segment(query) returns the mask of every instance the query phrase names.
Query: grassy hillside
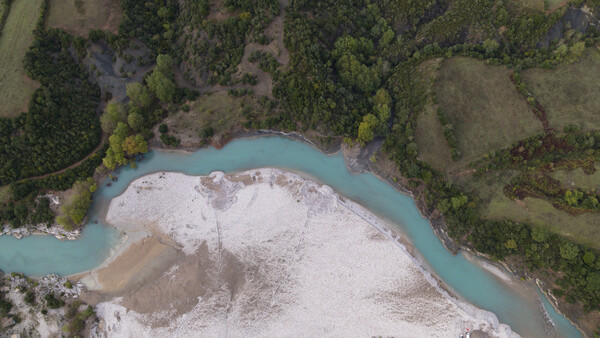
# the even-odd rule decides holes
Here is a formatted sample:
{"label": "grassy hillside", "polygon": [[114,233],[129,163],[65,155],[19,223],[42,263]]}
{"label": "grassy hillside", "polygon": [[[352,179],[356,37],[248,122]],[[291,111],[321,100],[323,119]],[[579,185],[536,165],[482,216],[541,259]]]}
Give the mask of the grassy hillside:
{"label": "grassy hillside", "polygon": [[451,156],[451,150],[449,145],[443,134],[443,127],[438,117],[437,110],[438,106],[433,101],[433,92],[438,71],[443,63],[443,59],[434,59],[426,61],[419,66],[420,73],[427,89],[428,95],[427,103],[424,109],[417,117],[417,123],[415,131],[415,139],[419,152],[419,159],[426,162],[436,169],[442,172],[448,171],[454,165]]}
{"label": "grassy hillside", "polygon": [[[509,76],[509,71],[504,67],[486,65],[481,61],[472,58],[459,57],[446,60],[437,75],[437,82],[435,86],[435,92],[439,106],[446,115],[453,127],[458,149],[462,154],[461,163],[467,164],[488,152],[496,149],[505,147],[516,141],[542,131],[542,124],[531,111],[519,95]],[[437,152],[436,148],[426,149],[425,152]]]}
{"label": "grassy hillside", "polygon": [[83,36],[87,36],[90,29],[97,29],[108,30],[116,33],[122,16],[119,0],[50,0],[48,15],[46,22],[48,27],[59,28],[63,29],[72,34]]}
{"label": "grassy hillside", "polygon": [[527,83],[528,87],[547,112],[550,126],[561,130],[564,126],[575,123],[581,124],[584,129],[600,129],[600,96],[596,95],[600,92],[600,83],[597,78],[600,73],[600,52],[595,48],[588,48],[580,62],[560,66],[554,70],[535,68],[523,72],[523,80]]}
{"label": "grassy hillside", "polygon": [[524,7],[529,8],[535,9],[540,11],[547,10],[551,11],[556,9],[562,6],[569,1],[567,0],[521,0]]}
{"label": "grassy hillside", "polygon": [[567,186],[571,186],[578,187],[584,190],[593,190],[600,191],[600,167],[596,164],[596,171],[592,174],[589,175],[585,173],[582,168],[578,168],[574,170],[561,169],[554,172],[550,175],[554,178],[557,179]]}
{"label": "grassy hillside", "polygon": [[9,117],[17,115],[21,112],[26,110],[31,96],[33,92],[38,85],[32,80],[27,77],[23,65],[23,59],[33,40],[33,33],[41,8],[42,0],[14,0],[10,8],[10,12],[1,35],[0,36],[0,95],[3,103],[0,107],[0,116],[5,117]]}
{"label": "grassy hillside", "polygon": [[[445,174],[448,179],[476,197],[479,202],[477,212],[483,219],[498,221],[516,221],[543,227],[582,244],[600,249],[600,236],[597,232],[597,226],[600,219],[597,212],[578,212],[565,210],[555,205],[557,197],[543,196],[532,196],[521,198],[511,198],[506,192],[517,177],[527,172],[548,172],[564,190],[578,190],[591,193],[600,189],[600,173],[586,174],[582,168],[555,170],[530,163],[530,168],[517,166],[513,169],[493,169],[478,178],[468,164],[500,150],[512,147],[516,142],[543,132],[542,123],[533,113],[510,79],[510,72],[504,67],[487,65],[483,62],[472,58],[456,57],[443,61],[441,67],[433,65],[433,59],[420,65],[421,74],[429,88],[430,98],[418,118],[414,136],[419,150],[419,158]],[[576,122],[588,129],[598,129],[600,125],[597,113],[600,108],[600,102],[594,93],[600,90],[594,76],[600,73],[600,53],[590,48],[580,62],[561,66],[556,71],[536,68],[525,71],[522,76],[528,87],[546,110],[551,126],[562,131],[562,127]],[[452,161],[448,142],[444,135],[444,128],[438,115],[438,110],[443,111],[452,126],[456,144],[463,156],[457,161]],[[575,160],[584,155],[576,151],[564,158]]]}

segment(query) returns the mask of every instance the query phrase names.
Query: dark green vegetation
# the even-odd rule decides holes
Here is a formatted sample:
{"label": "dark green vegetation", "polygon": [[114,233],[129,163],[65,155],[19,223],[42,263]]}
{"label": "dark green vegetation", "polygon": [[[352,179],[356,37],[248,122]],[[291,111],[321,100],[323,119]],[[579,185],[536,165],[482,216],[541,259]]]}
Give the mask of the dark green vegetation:
{"label": "dark green vegetation", "polygon": [[47,5],[44,1],[34,33],[35,37],[32,45],[22,61],[29,77],[38,81],[41,86],[34,92],[29,104],[29,111],[12,118],[0,118],[0,186],[12,183],[10,189],[12,195],[9,201],[3,200],[0,206],[0,221],[10,223],[14,228],[23,224],[51,224],[53,212],[49,209],[47,198],[37,199],[36,195],[42,190],[50,189],[63,190],[71,186],[75,180],[91,176],[98,163],[97,157],[91,156],[79,166],[54,175],[48,175],[36,180],[17,181],[28,177],[44,175],[65,168],[87,156],[99,144],[101,132],[96,110],[100,95],[98,86],[88,80],[88,73],[79,60],[85,55],[86,41],[81,38],[75,38],[59,30],[44,28],[44,19]]}
{"label": "dark green vegetation", "polygon": [[178,5],[176,0],[161,0],[151,1],[129,0],[122,0],[121,5],[123,17],[118,29],[119,33],[117,37],[109,35],[109,43],[119,51],[130,46],[131,38],[137,38],[147,45],[156,55],[171,51],[177,37],[173,23],[178,14]]}
{"label": "dark green vegetation", "polygon": [[241,62],[245,45],[250,42],[265,44],[269,42],[263,32],[274,17],[279,14],[281,4],[276,0],[225,0],[224,5],[227,12],[225,17],[209,18],[209,7],[208,0],[194,0],[188,2],[182,7],[177,23],[180,36],[177,46],[177,55],[181,54],[182,68],[185,78],[196,85],[212,84],[229,85],[241,82],[241,78],[232,76],[237,72],[237,66]]}
{"label": "dark green vegetation", "polygon": [[35,91],[29,105],[29,112],[10,119],[4,118],[0,119],[0,185],[4,185],[19,179],[50,173],[66,167],[88,155],[99,143],[101,133],[96,115],[96,109],[100,94],[98,86],[87,80],[87,71],[72,55],[68,48],[74,47],[78,49],[85,48],[85,41],[70,36],[58,30],[43,30],[43,13],[42,13],[34,42],[24,61],[26,71],[31,78],[40,82],[41,87]]}

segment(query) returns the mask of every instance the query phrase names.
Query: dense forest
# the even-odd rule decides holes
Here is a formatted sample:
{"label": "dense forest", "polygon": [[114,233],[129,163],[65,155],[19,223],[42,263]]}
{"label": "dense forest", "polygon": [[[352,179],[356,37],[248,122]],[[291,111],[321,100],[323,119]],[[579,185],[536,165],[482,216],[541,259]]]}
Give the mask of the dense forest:
{"label": "dense forest", "polygon": [[64,168],[86,156],[99,144],[101,132],[96,114],[100,93],[98,86],[87,79],[88,74],[85,68],[75,60],[70,49],[74,41],[69,35],[57,30],[40,31],[25,59],[25,68],[30,77],[40,82],[40,87],[35,92],[30,102],[28,112],[11,119],[5,118],[0,119],[0,186],[19,179],[46,174]]}
{"label": "dense forest", "polygon": [[206,0],[186,2],[176,23],[180,37],[178,42],[176,55],[178,55],[182,64],[185,78],[195,84],[212,84],[230,85],[242,80],[233,76],[242,58],[246,44],[252,42],[267,44],[268,42],[263,32],[273,18],[279,14],[280,6],[278,0],[262,0],[258,1],[242,0],[227,0],[223,5],[229,14],[222,20],[206,20],[209,13],[209,6]]}

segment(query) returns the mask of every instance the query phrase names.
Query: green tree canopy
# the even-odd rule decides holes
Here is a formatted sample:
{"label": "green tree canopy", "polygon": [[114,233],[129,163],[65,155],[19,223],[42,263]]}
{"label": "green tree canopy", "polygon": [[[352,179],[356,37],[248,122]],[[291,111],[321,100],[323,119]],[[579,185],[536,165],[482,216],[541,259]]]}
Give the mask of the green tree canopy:
{"label": "green tree canopy", "polygon": [[126,92],[131,101],[130,104],[141,109],[146,108],[150,106],[152,102],[152,98],[148,88],[140,83],[128,83],[126,86]]}
{"label": "green tree canopy", "polygon": [[596,259],[596,257],[594,253],[590,251],[586,251],[584,255],[583,256],[583,261],[588,265],[592,267]]}
{"label": "green tree canopy", "polygon": [[374,130],[380,122],[374,114],[368,114],[363,117],[363,121],[360,123],[358,131],[358,140],[363,143],[370,142],[374,137]]}
{"label": "green tree canopy", "polygon": [[144,124],[144,119],[142,115],[136,111],[132,111],[128,116],[127,121],[129,126],[135,131],[139,131],[143,128]]}
{"label": "green tree canopy", "polygon": [[138,134],[134,136],[130,136],[126,137],[123,143],[122,148],[129,156],[133,156],[138,154],[147,152],[147,143],[142,135]]}
{"label": "green tree canopy", "polygon": [[391,115],[391,110],[392,100],[387,90],[383,88],[379,88],[373,98],[373,109],[374,113],[378,118],[380,123],[378,132],[382,134],[386,132]]}
{"label": "green tree canopy", "polygon": [[546,241],[549,235],[548,231],[544,228],[537,226],[532,228],[531,235],[533,240],[539,243],[542,243]]}
{"label": "green tree canopy", "polygon": [[572,260],[576,258],[579,252],[579,248],[576,244],[569,242],[564,241],[560,246],[560,253],[561,257],[567,260]]}
{"label": "green tree canopy", "polygon": [[119,122],[125,121],[127,116],[127,112],[125,106],[115,101],[111,101],[107,106],[104,113],[100,116],[101,127],[104,132],[110,135],[116,127]]}
{"label": "green tree canopy", "polygon": [[147,79],[148,86],[156,95],[159,100],[163,102],[173,102],[177,87],[173,81],[160,71],[155,69],[151,75]]}
{"label": "green tree canopy", "polygon": [[97,188],[96,182],[91,178],[84,181],[77,181],[73,184],[72,193],[67,202],[61,209],[63,215],[56,218],[56,221],[60,224],[68,231],[73,230],[76,226],[81,225],[85,217],[87,210],[91,203],[91,195]]}
{"label": "green tree canopy", "polygon": [[156,62],[156,66],[155,71],[157,70],[166,76],[167,78],[172,79],[173,75],[173,73],[172,68],[173,64],[171,56],[164,54],[159,54],[157,57]]}

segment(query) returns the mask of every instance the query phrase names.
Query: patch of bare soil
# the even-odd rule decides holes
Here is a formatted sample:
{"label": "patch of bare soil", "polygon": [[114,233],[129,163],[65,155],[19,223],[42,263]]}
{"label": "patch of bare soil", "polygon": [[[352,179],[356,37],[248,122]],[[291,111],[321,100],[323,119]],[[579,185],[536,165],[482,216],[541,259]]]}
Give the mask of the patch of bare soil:
{"label": "patch of bare soil", "polygon": [[239,11],[230,12],[224,7],[225,0],[209,0],[209,6],[210,10],[206,20],[221,22],[230,17],[237,15],[239,15]]}

